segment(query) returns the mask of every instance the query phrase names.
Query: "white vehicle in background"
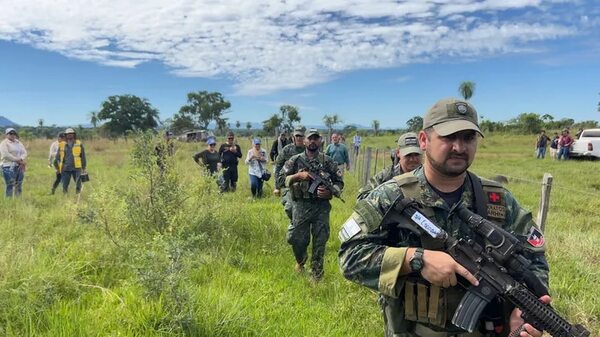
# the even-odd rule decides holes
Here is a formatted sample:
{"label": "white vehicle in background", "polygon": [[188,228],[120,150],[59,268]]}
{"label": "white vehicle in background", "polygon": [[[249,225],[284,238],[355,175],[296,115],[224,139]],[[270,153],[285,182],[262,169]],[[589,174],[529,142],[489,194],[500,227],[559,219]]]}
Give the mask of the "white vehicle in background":
{"label": "white vehicle in background", "polygon": [[600,158],[600,129],[586,129],[588,130],[583,130],[579,138],[580,139],[575,140],[570,153],[570,157],[577,158],[585,158],[596,159]]}

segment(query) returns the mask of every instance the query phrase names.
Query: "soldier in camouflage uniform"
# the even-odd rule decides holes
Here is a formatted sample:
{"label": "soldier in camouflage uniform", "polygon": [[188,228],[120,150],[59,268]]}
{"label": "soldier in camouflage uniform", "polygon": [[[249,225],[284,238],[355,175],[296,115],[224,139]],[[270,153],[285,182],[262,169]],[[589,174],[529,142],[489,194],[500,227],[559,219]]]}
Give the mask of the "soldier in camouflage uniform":
{"label": "soldier in camouflage uniform", "polygon": [[287,215],[290,220],[290,227],[292,220],[292,207],[291,196],[288,192],[288,190],[285,186],[285,177],[280,177],[284,164],[293,156],[301,153],[305,151],[304,138],[305,128],[301,126],[297,126],[294,130],[293,135],[293,142],[285,146],[277,157],[276,160],[276,165],[274,173],[275,177],[275,187],[274,194],[277,196],[281,195],[281,202]]}
{"label": "soldier in camouflage uniform", "polygon": [[397,162],[393,165],[385,168],[374,176],[370,178],[366,185],[361,188],[358,193],[357,200],[363,199],[372,190],[381,184],[393,178],[393,177],[413,170],[420,166],[422,161],[422,151],[419,146],[417,134],[412,132],[408,132],[401,135],[398,140]]}
{"label": "soldier in camouflage uniform", "polygon": [[[532,219],[531,213],[521,208],[511,193],[495,182],[482,179],[467,171],[474,158],[479,135],[483,136],[477,123],[477,113],[471,104],[457,99],[444,99],[433,105],[424,117],[424,130],[418,134],[421,149],[425,151],[424,165],[414,171],[398,176],[376,188],[363,199],[357,202],[353,213],[343,226],[339,236],[342,243],[339,254],[341,270],[346,278],[374,290],[379,291],[385,326],[385,336],[403,336],[437,337],[460,336],[504,336],[521,328],[521,337],[539,337],[543,334],[522,320],[520,310],[498,300],[492,301],[481,316],[478,328],[472,333],[468,333],[451,324],[451,319],[465,291],[463,287],[457,285],[457,276],[476,286],[479,282],[471,273],[443,251],[440,242],[414,233],[414,222],[399,214],[395,225],[380,226],[384,217],[395,213],[392,209],[397,201],[405,197],[414,198],[421,212],[450,234],[457,238],[471,238],[472,230],[453,213],[458,202],[472,210],[480,209],[481,215],[512,233],[523,242],[526,255],[531,262],[530,268],[547,287],[548,272],[543,235]],[[539,299],[546,304],[551,300],[548,295]]]}
{"label": "soldier in camouflage uniform", "polygon": [[309,187],[312,182],[310,175],[315,173],[315,168],[322,170],[324,174],[329,175],[334,188],[338,194],[343,188],[343,182],[337,166],[331,158],[319,152],[321,137],[317,130],[311,129],[308,133],[305,141],[306,147],[305,152],[294,156],[284,164],[280,177],[284,179],[285,185],[290,188],[289,193],[292,197],[293,208],[292,225],[288,228],[287,241],[292,247],[296,262],[296,271],[301,273],[304,269],[304,265],[307,260],[307,250],[312,234],[311,278],[315,281],[320,281],[323,276],[323,270],[325,247],[330,234],[329,217],[331,206],[329,201],[334,193],[323,185],[318,186],[316,193],[309,193]]}

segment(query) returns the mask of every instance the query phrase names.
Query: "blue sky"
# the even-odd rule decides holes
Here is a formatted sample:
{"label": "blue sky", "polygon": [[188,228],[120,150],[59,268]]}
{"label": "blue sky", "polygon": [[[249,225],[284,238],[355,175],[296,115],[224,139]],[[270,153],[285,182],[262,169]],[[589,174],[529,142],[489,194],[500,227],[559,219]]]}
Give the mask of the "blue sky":
{"label": "blue sky", "polygon": [[261,122],[277,111],[282,103],[299,106],[303,124],[320,124],[324,114],[338,114],[344,122],[368,126],[377,118],[385,128],[404,127],[407,119],[422,114],[439,98],[458,95],[457,86],[466,79],[476,83],[476,91],[471,101],[486,119],[505,122],[523,112],[548,113],[557,119],[600,120],[597,104],[600,100],[600,9],[596,1],[534,0],[431,0],[383,1],[351,0],[307,1],[195,1],[173,0],[167,5],[161,0],[115,2],[106,0],[72,2],[60,1],[0,0],[0,114],[22,125],[36,125],[40,118],[48,125],[75,125],[89,123],[89,112],[98,110],[102,101],[111,95],[131,94],[146,98],[159,110],[161,119],[168,119],[184,104],[187,92],[201,90],[221,92],[233,105],[227,116],[231,123]]}

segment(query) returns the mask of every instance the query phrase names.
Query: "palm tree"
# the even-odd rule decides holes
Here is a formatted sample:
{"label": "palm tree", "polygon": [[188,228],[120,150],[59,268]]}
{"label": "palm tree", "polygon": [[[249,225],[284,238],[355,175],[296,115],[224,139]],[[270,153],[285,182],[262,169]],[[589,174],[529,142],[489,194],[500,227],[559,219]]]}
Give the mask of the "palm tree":
{"label": "palm tree", "polygon": [[89,113],[90,119],[90,121],[94,129],[97,127],[98,119],[97,113],[93,111]]}
{"label": "palm tree", "polygon": [[373,120],[372,123],[372,127],[374,131],[375,136],[379,135],[378,134],[378,133],[380,126],[380,122],[377,120]]}
{"label": "palm tree", "polygon": [[336,124],[338,124],[342,122],[338,115],[334,114],[335,115],[326,115],[323,117],[323,121],[325,125],[328,129],[328,141],[331,137],[331,135]]}
{"label": "palm tree", "polygon": [[475,88],[475,83],[471,81],[463,81],[460,85],[458,90],[462,96],[465,100],[468,100],[473,96]]}

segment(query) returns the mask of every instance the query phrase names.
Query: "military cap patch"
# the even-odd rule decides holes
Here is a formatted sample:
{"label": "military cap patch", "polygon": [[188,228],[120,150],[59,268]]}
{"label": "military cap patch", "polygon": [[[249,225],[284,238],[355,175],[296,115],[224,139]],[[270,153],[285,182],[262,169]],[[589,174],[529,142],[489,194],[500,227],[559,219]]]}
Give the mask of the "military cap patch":
{"label": "military cap patch", "polygon": [[462,103],[457,103],[456,106],[456,111],[460,114],[464,115],[467,114],[468,110],[468,108],[466,104]]}
{"label": "military cap patch", "polygon": [[529,232],[528,239],[527,237],[527,242],[531,244],[534,247],[541,247],[545,244],[545,240],[541,231],[537,229],[538,228],[532,226]]}

